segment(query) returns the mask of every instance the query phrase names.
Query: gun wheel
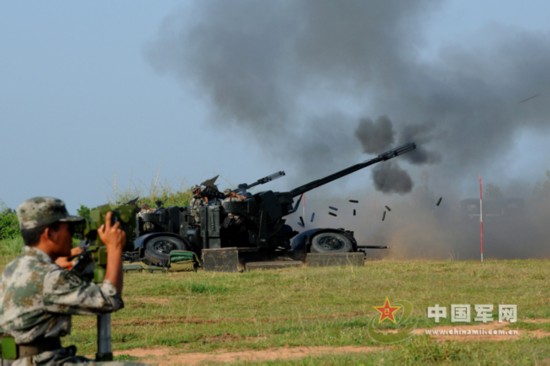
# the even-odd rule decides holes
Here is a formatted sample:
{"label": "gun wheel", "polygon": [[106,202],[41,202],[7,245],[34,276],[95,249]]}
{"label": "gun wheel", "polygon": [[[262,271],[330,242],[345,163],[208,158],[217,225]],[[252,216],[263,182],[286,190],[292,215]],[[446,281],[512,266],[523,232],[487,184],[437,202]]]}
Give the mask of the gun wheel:
{"label": "gun wheel", "polygon": [[160,266],[168,266],[171,251],[176,250],[189,250],[189,246],[187,244],[182,238],[166,235],[158,235],[160,236],[155,236],[147,240],[144,244],[144,261],[149,264]]}
{"label": "gun wheel", "polygon": [[338,252],[353,252],[353,244],[350,238],[345,235],[341,233],[333,232],[321,232],[313,237],[311,240],[311,252],[315,253]]}

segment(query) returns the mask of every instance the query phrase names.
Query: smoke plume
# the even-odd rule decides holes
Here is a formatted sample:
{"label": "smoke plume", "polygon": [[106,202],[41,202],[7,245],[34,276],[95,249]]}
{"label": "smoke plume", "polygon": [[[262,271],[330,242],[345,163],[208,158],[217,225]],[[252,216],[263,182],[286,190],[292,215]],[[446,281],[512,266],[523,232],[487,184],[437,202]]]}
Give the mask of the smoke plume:
{"label": "smoke plume", "polygon": [[385,193],[407,193],[411,191],[413,185],[412,180],[407,172],[402,169],[394,162],[386,162],[388,163],[378,165],[373,168],[373,178],[375,186],[377,189]]}
{"label": "smoke plume", "polygon": [[361,143],[364,151],[366,153],[376,154],[382,151],[389,150],[394,142],[394,133],[392,124],[389,118],[385,116],[381,116],[374,121],[367,117],[360,120],[355,134]]}
{"label": "smoke plume", "polygon": [[[527,133],[537,135],[548,133],[550,105],[546,92],[550,83],[550,38],[548,32],[534,32],[495,24],[464,44],[449,44],[430,57],[423,54],[425,44],[423,27],[445,2],[431,0],[353,0],[342,2],[318,0],[264,2],[249,0],[202,0],[189,7],[194,13],[176,13],[166,19],[156,39],[147,48],[148,59],[159,72],[173,75],[186,86],[191,85],[210,102],[213,122],[223,127],[235,127],[262,140],[267,155],[298,164],[305,177],[318,177],[331,162],[350,161],[349,157],[382,152],[403,142],[416,142],[418,150],[390,162],[385,162],[371,170],[375,187],[385,193],[406,193],[421,189],[432,194],[410,196],[401,226],[373,228],[373,233],[358,233],[367,241],[375,237],[391,241],[398,237],[401,248],[416,248],[416,240],[450,243],[452,252],[466,239],[450,214],[435,213],[433,207],[421,200],[433,201],[443,194],[448,210],[460,210],[460,199],[475,195],[475,183],[478,174],[485,174],[509,196],[527,197],[547,167],[540,167],[539,175],[510,177],[507,168],[511,150],[515,149],[519,137]],[[527,213],[515,222],[529,234],[528,255],[549,255],[541,246],[544,240]],[[505,235],[506,225],[502,225],[498,254],[513,252],[517,237]],[[402,235],[405,227],[413,229]],[[516,160],[519,165],[529,160]]]}

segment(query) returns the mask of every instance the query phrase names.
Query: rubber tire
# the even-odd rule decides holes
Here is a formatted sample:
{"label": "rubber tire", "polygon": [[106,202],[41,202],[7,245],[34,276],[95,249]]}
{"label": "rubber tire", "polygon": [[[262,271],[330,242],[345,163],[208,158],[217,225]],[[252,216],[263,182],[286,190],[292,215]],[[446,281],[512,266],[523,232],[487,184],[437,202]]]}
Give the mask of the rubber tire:
{"label": "rubber tire", "polygon": [[144,244],[144,262],[151,265],[163,266],[167,267],[169,263],[170,251],[175,250],[189,250],[188,244],[182,238],[166,235],[159,235],[148,239]]}
{"label": "rubber tire", "polygon": [[312,237],[310,251],[313,253],[343,252],[353,252],[353,244],[350,238],[342,233],[332,232],[321,232]]}

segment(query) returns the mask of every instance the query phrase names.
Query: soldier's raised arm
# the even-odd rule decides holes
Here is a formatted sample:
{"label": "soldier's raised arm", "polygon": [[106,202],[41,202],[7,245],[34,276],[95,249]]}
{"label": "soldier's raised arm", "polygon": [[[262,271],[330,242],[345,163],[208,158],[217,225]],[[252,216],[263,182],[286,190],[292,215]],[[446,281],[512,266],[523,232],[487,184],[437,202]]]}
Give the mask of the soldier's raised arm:
{"label": "soldier's raised arm", "polygon": [[105,275],[105,279],[111,282],[119,294],[121,294],[123,285],[122,254],[126,241],[126,234],[120,227],[120,222],[112,223],[111,219],[112,217],[112,212],[108,212],[106,215],[106,222],[98,228],[98,234],[100,238],[106,246],[107,250],[107,263]]}

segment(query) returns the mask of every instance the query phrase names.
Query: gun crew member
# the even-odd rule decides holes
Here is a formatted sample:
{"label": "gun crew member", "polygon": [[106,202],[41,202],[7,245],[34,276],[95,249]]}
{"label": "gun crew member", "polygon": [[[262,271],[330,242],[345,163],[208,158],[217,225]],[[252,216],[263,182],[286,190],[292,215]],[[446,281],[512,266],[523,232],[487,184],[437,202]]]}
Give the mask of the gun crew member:
{"label": "gun crew member", "polygon": [[192,195],[193,197],[190,204],[190,212],[194,220],[194,223],[198,226],[200,226],[201,217],[200,216],[200,208],[207,205],[207,201],[201,194],[201,189],[199,185],[194,185],[191,189]]}
{"label": "gun crew member", "polygon": [[63,347],[60,338],[71,332],[71,315],[76,314],[100,314],[113,312],[123,308],[122,293],[122,251],[127,237],[118,222],[111,224],[111,212],[107,213],[105,222],[98,230],[98,235],[107,248],[107,265],[104,282],[98,284],[86,282],[77,275],[55,263],[66,263],[72,248],[72,236],[75,226],[83,222],[83,218],[69,215],[62,200],[51,197],[36,197],[23,202],[17,209],[17,215],[25,246],[22,254],[7,265],[1,277],[0,292],[0,327],[4,337],[13,337],[17,358],[11,365],[56,365],[91,362],[91,360],[76,354],[76,346]]}

